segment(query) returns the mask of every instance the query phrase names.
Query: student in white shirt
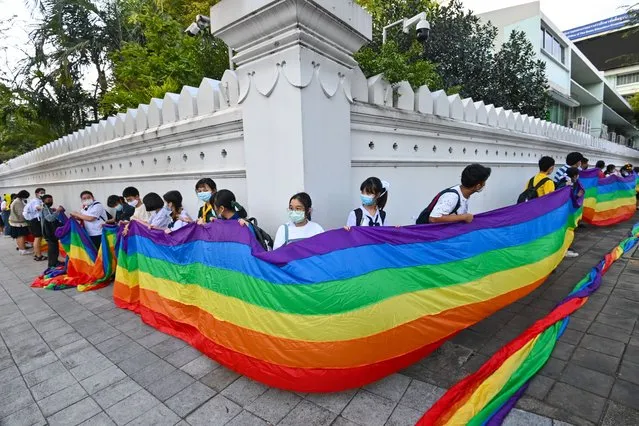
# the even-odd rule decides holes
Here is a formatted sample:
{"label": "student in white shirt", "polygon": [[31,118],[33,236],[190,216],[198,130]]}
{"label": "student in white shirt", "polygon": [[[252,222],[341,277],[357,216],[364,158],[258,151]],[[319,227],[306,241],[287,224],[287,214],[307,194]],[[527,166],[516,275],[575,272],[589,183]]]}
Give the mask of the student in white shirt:
{"label": "student in white shirt", "polygon": [[29,224],[30,231],[34,238],[33,246],[34,252],[34,260],[39,261],[47,260],[47,257],[42,255],[41,251],[42,233],[41,213],[43,204],[42,199],[46,192],[44,188],[37,188],[35,191],[35,197],[26,204],[23,210],[23,215]]}
{"label": "student in white shirt", "polygon": [[129,205],[135,208],[135,211],[131,219],[136,219],[140,221],[148,223],[150,217],[150,213],[146,209],[141,199],[140,194],[137,188],[131,186],[124,189],[123,192],[123,196]]}
{"label": "student in white shirt", "polygon": [[388,182],[382,181],[376,177],[369,177],[360,186],[362,206],[350,212],[347,220],[346,227],[348,229],[353,226],[388,226],[387,213],[383,210],[388,200],[388,192],[390,185]]}
{"label": "student in white shirt", "polygon": [[158,229],[167,229],[172,220],[171,221],[170,210],[164,204],[163,199],[156,193],[152,192],[145,195],[143,199],[143,203],[150,216],[147,223],[149,228]]}
{"label": "student in white shirt", "polygon": [[175,189],[164,194],[163,198],[165,203],[165,207],[170,213],[171,222],[166,230],[167,233],[174,231],[194,221],[183,206],[182,207],[183,198],[180,192]]}
{"label": "student in white shirt", "polygon": [[278,248],[316,235],[324,232],[324,229],[318,224],[311,221],[312,203],[311,197],[305,191],[292,196],[289,202],[288,212],[289,222],[279,227],[276,234],[273,248],[274,250]]}
{"label": "student in white shirt", "polygon": [[80,212],[72,212],[70,216],[83,221],[84,226],[96,249],[99,250],[101,244],[102,226],[107,221],[107,216],[106,211],[103,205],[95,200],[93,194],[89,191],[82,191],[81,197],[83,208]]}
{"label": "student in white shirt", "polygon": [[471,164],[463,170],[461,178],[461,184],[440,192],[426,210],[420,214],[420,218],[426,214],[428,215],[426,221],[422,223],[418,218],[418,224],[423,223],[443,223],[462,222],[471,223],[475,217],[468,212],[468,205],[469,199],[473,194],[481,192],[485,187],[487,179],[490,177],[491,169],[479,164]]}

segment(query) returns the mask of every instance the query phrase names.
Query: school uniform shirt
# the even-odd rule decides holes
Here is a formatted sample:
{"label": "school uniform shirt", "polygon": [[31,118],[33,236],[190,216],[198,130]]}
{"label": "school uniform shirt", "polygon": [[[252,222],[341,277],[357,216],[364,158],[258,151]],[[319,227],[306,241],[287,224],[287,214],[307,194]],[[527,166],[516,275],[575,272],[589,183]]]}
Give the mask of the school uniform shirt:
{"label": "school uniform shirt", "polygon": [[148,223],[151,215],[151,213],[147,211],[143,203],[140,201],[138,205],[135,209],[135,211],[132,216],[132,218]]}
{"label": "school uniform shirt", "polygon": [[0,210],[4,212],[9,210],[8,208],[8,204],[6,200],[3,200],[1,204],[0,205]]}
{"label": "school uniform shirt", "polygon": [[458,195],[448,192],[440,196],[430,215],[431,218],[440,218],[440,217],[452,214],[459,199],[459,207],[455,214],[461,215],[468,213],[468,199],[465,198],[461,190],[461,185],[450,188],[458,193]]}
{"label": "school uniform shirt", "polygon": [[[550,179],[543,184],[537,191],[537,196],[540,197],[549,194],[555,190],[555,185],[554,180]],[[539,172],[533,179],[533,188],[543,179],[548,177],[547,173]],[[528,183],[525,187],[528,188]]]}
{"label": "school uniform shirt", "polygon": [[362,220],[360,224],[356,224],[356,216],[354,210],[350,212],[347,220],[346,227],[361,226],[389,226],[388,215],[387,213],[383,222],[379,213],[379,209],[376,209],[375,214],[371,216],[363,204],[360,208],[362,211]]}
{"label": "school uniform shirt", "polygon": [[150,213],[150,217],[148,223],[153,226],[159,228],[164,229],[168,228],[171,221],[170,212],[166,209],[163,208],[159,210]]}
{"label": "school uniform shirt", "polygon": [[36,220],[40,220],[40,211],[36,208],[43,205],[42,199],[37,198],[33,198],[24,206],[23,213],[24,218],[28,221]]}
{"label": "school uniform shirt", "polygon": [[94,201],[93,203],[83,209],[82,212],[83,215],[90,216],[96,218],[94,221],[84,221],[84,226],[89,236],[93,237],[102,235],[102,226],[105,222],[107,217],[106,211],[101,203]]}
{"label": "school uniform shirt", "polygon": [[567,183],[569,179],[567,176],[567,171],[570,167],[569,165],[565,164],[565,165],[555,170],[555,171],[551,177],[552,180],[557,184],[561,183],[563,181]]}
{"label": "school uniform shirt", "polygon": [[[278,229],[275,237],[273,250],[282,246],[323,233],[324,229],[318,224],[309,220],[304,226],[299,227],[291,222],[281,225]],[[286,239],[286,228],[288,228],[288,242]]]}
{"label": "school uniform shirt", "polygon": [[172,231],[174,231],[181,228],[182,227],[186,226],[188,223],[192,222],[192,219],[186,210],[186,209],[183,208],[180,213],[177,219],[170,224],[169,227]]}
{"label": "school uniform shirt", "polygon": [[208,223],[212,221],[212,219],[216,218],[215,212],[210,204],[207,203],[198,209],[198,219],[203,218],[205,223]]}

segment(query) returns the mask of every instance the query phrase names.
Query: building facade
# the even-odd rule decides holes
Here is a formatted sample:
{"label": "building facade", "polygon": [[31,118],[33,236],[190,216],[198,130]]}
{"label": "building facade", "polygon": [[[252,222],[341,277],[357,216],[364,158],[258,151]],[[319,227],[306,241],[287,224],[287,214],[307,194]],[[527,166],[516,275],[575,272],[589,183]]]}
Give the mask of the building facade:
{"label": "building facade", "polygon": [[512,31],[523,31],[531,42],[538,58],[545,62],[549,88],[550,103],[547,120],[598,137],[604,138],[620,144],[631,145],[638,139],[639,131],[630,121],[633,114],[630,104],[615,88],[604,75],[587,57],[541,10],[539,0],[527,3],[483,13],[478,16],[485,22],[490,21],[498,30],[496,45],[497,49],[507,41]]}
{"label": "building facade", "polygon": [[623,14],[565,31],[565,35],[570,39],[599,70],[603,71],[607,81],[618,93],[628,99],[639,92],[639,26],[630,24],[628,14]]}

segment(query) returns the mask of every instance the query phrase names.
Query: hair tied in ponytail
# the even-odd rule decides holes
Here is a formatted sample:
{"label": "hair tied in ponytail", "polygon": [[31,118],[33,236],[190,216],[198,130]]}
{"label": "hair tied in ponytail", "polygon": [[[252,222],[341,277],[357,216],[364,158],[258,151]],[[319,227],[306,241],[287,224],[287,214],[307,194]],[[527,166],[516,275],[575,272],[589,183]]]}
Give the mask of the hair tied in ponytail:
{"label": "hair tied in ponytail", "polygon": [[243,206],[242,206],[238,203],[235,201],[231,201],[233,202],[231,204],[236,213],[237,212],[241,212],[239,211],[243,210]]}

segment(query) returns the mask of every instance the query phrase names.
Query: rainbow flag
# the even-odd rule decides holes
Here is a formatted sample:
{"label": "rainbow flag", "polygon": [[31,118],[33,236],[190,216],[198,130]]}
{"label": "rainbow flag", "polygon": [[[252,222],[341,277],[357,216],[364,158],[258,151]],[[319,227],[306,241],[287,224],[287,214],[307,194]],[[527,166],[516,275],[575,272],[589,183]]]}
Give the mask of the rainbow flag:
{"label": "rainbow flag", "polygon": [[248,230],[234,221],[219,221],[203,226],[193,224],[168,235],[131,222],[128,234],[120,242],[114,290],[115,304],[138,313],[145,322],[162,331],[181,338],[223,365],[270,386],[301,392],[329,392],[362,386],[402,369],[429,354],[452,336],[533,291],[558,266],[572,241],[574,228],[581,215],[580,200],[567,188],[528,203],[477,215],[472,223],[422,225],[399,228],[385,227],[379,228],[357,227],[330,231],[271,252],[264,252]]}
{"label": "rainbow flag", "polygon": [[595,168],[586,170],[581,172],[579,181],[585,190],[583,218],[588,223],[599,226],[607,226],[622,222],[629,219],[635,214],[636,210],[637,177],[634,173],[626,177],[621,177],[612,175],[604,178],[598,178],[598,169]]}
{"label": "rainbow flag", "polygon": [[623,241],[609,253],[577,284],[573,290],[550,314],[533,324],[530,328],[496,352],[478,371],[459,382],[443,395],[417,423],[419,425],[500,425],[527,388],[529,382],[549,359],[557,341],[561,336],[567,325],[570,315],[587,303],[589,297],[600,287],[603,276],[614,262],[639,242],[639,223],[633,227],[630,237]]}
{"label": "rainbow flag", "polygon": [[103,225],[101,248],[97,250],[81,224],[73,219],[68,219],[65,224],[55,232],[67,257],[64,267],[52,268],[48,269],[32,283],[32,287],[38,287],[56,290],[75,287],[80,291],[94,290],[108,285],[113,277],[115,270],[115,250],[118,227],[110,225]]}

